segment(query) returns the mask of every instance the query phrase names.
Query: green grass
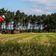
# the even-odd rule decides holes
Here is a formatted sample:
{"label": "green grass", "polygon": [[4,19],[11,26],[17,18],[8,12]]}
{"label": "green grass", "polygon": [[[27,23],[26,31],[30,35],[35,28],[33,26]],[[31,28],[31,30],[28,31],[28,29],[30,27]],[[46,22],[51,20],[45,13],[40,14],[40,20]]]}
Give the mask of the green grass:
{"label": "green grass", "polygon": [[7,42],[8,41],[15,41],[19,43],[23,43],[22,42],[26,43],[29,42],[27,43],[32,42],[37,42],[41,44],[46,44],[44,43],[50,42],[50,39],[53,43],[55,39],[56,41],[56,33],[22,33],[20,34],[0,34],[0,42],[3,43]]}
{"label": "green grass", "polygon": [[0,56],[56,56],[56,33],[21,33],[19,34],[0,34]]}

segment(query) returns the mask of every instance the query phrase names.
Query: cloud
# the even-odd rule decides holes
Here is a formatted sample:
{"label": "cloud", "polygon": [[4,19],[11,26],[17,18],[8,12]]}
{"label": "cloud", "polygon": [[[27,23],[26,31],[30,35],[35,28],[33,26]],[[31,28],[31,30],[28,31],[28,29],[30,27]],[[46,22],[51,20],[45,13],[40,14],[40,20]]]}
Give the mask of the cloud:
{"label": "cloud", "polygon": [[21,0],[25,2],[30,2],[36,5],[44,5],[46,7],[50,7],[48,8],[52,7],[56,7],[56,0]]}
{"label": "cloud", "polygon": [[42,14],[49,14],[53,13],[56,9],[56,0],[21,0],[24,2],[28,3],[32,3],[32,11],[31,9],[27,10],[29,12],[37,14],[37,13]]}
{"label": "cloud", "polygon": [[56,6],[56,1],[54,0],[23,0],[21,1],[28,2],[34,3],[43,4],[49,6]]}
{"label": "cloud", "polygon": [[31,15],[36,14],[42,14],[42,10],[38,9],[27,9],[21,8],[23,9],[19,9],[20,11],[25,13],[28,14],[33,14]]}
{"label": "cloud", "polygon": [[19,12],[24,12],[25,14],[32,15],[39,15],[46,14],[47,15],[52,13],[52,11],[48,11],[37,9],[28,9],[23,8],[19,9],[21,11]]}
{"label": "cloud", "polygon": [[53,12],[46,12],[46,14],[51,14]]}

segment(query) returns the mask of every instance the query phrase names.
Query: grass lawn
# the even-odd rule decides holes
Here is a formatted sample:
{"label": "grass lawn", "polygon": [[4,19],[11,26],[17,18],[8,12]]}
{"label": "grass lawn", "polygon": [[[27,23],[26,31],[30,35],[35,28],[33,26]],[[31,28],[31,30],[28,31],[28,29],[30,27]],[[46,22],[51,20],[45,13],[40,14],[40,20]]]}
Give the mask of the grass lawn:
{"label": "grass lawn", "polygon": [[56,38],[56,33],[23,33],[19,34],[0,34],[0,42],[3,43],[7,42],[8,41],[15,41],[19,43],[30,43],[31,42],[36,43],[36,42],[40,44],[48,44],[49,42],[53,42],[51,43],[55,42]]}
{"label": "grass lawn", "polygon": [[56,56],[56,33],[21,33],[19,34],[0,34],[0,56]]}

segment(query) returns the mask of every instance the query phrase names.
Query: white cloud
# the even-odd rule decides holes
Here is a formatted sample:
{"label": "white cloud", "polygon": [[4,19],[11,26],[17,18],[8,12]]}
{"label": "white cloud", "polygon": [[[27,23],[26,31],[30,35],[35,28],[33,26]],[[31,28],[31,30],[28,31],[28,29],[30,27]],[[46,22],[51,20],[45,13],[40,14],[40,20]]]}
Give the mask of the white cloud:
{"label": "white cloud", "polygon": [[25,12],[27,14],[42,14],[42,10],[38,9],[20,9],[21,12]]}
{"label": "white cloud", "polygon": [[53,12],[46,12],[46,14],[51,14]]}
{"label": "white cloud", "polygon": [[25,2],[29,2],[34,3],[43,4],[49,6],[56,6],[56,1],[54,0],[22,0]]}
{"label": "white cloud", "polygon": [[36,5],[40,4],[44,5],[48,7],[56,7],[56,0],[21,0],[25,2],[30,2]]}
{"label": "white cloud", "polygon": [[28,2],[29,4],[29,2],[33,4],[32,7],[32,11],[29,7],[29,10],[27,10],[29,14],[30,12],[33,13],[37,14],[35,13],[44,14],[49,14],[53,13],[56,8],[56,0],[21,0],[24,2]]}
{"label": "white cloud", "polygon": [[55,10],[56,8],[56,6],[46,6],[45,9],[48,10]]}

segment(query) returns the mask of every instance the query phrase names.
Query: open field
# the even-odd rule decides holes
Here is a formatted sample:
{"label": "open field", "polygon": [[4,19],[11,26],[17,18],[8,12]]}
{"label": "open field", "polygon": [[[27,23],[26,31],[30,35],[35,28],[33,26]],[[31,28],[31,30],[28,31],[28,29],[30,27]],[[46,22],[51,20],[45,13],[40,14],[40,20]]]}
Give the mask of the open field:
{"label": "open field", "polygon": [[51,43],[55,42],[56,38],[56,33],[23,33],[19,34],[0,34],[0,42],[3,43],[7,42],[8,41],[15,41],[19,43],[25,42],[26,43],[33,42],[37,42],[41,44],[46,44],[44,43],[53,42]]}
{"label": "open field", "polygon": [[56,33],[22,33],[20,34],[0,34],[0,56],[56,56]]}

